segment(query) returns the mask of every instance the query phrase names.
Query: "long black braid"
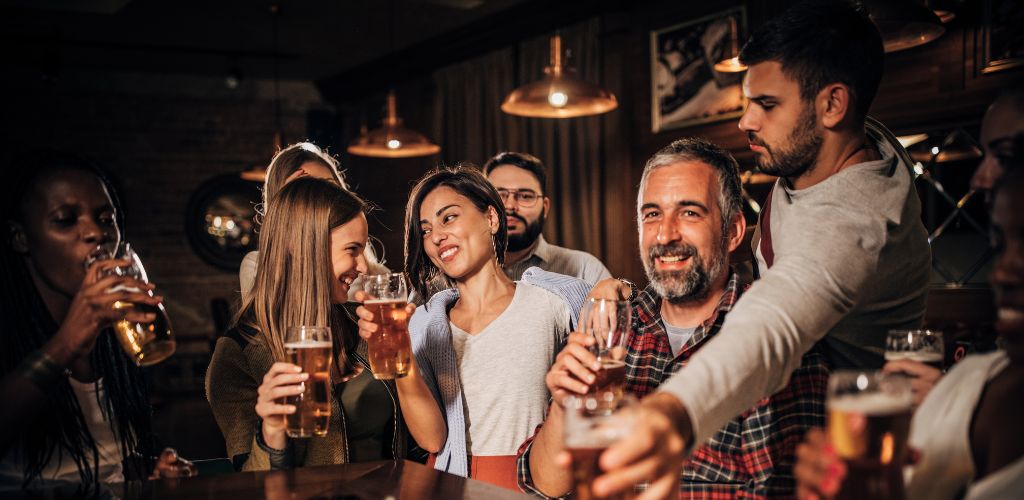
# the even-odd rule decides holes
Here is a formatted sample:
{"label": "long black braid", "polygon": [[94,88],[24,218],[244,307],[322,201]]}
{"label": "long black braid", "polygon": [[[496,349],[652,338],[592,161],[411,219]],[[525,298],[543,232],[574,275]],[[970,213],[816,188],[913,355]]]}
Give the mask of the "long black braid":
{"label": "long black braid", "polygon": [[[146,477],[150,468],[154,447],[148,390],[141,369],[131,363],[120,347],[112,330],[108,329],[100,334],[91,355],[93,370],[105,389],[97,400],[121,445],[126,477]],[[23,474],[25,485],[36,479],[55,456],[74,461],[84,484],[98,483],[99,451],[70,383],[64,379],[47,393],[44,405],[8,448],[0,450],[0,457],[13,453],[25,467]],[[0,373],[5,375],[13,371],[26,356],[43,346],[60,327],[51,316],[33,282],[23,257],[10,248],[9,237],[0,246],[0,262],[4,275],[0,289]],[[20,206],[26,193],[40,174],[60,169],[79,169],[95,174],[106,188],[114,207],[119,228],[123,228],[123,216],[119,200],[110,181],[99,168],[77,157],[61,153],[36,151],[31,153],[11,156],[5,166],[6,181],[2,196],[3,210],[0,222],[21,220]]]}

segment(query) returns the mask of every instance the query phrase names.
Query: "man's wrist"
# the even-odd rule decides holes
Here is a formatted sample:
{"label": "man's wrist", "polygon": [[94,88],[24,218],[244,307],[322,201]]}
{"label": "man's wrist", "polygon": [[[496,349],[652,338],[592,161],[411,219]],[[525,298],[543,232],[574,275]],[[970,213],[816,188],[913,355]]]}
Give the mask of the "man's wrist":
{"label": "man's wrist", "polygon": [[618,278],[618,281],[630,289],[629,295],[623,299],[631,303],[635,299],[637,295],[639,290],[637,286],[633,281],[623,278]]}
{"label": "man's wrist", "polygon": [[694,434],[691,419],[685,407],[677,397],[667,392],[658,392],[642,400],[644,405],[666,416],[673,425],[675,431],[682,437],[688,448],[690,448],[692,443]]}

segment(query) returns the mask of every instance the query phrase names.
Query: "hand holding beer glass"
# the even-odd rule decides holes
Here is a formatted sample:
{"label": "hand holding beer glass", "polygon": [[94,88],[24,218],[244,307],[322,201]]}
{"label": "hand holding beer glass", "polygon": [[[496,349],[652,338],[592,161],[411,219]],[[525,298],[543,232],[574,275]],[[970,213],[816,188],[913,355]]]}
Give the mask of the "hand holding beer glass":
{"label": "hand holding beer glass", "polygon": [[[591,395],[567,397],[564,402],[564,447],[571,457],[571,467],[573,484],[572,497],[577,500],[589,500],[598,498],[592,491],[592,483],[602,472],[599,465],[599,458],[606,449],[621,438],[628,436],[633,423],[633,413],[631,409],[636,399],[630,398],[620,399],[618,411],[613,413],[607,410],[606,402]],[[605,498],[611,500],[628,498],[624,493]]]}
{"label": "hand holding beer glass", "polygon": [[885,357],[886,363],[882,370],[888,373],[899,373],[911,378],[911,385],[915,401],[915,407],[919,405],[941,376],[944,365],[945,355],[942,331],[922,330],[890,330],[887,337]]}
{"label": "hand holding beer glass", "polygon": [[594,339],[591,349],[601,367],[596,371],[593,383],[590,384],[587,394],[595,396],[600,407],[609,413],[615,409],[623,395],[625,383],[625,361],[626,349],[625,345],[631,326],[631,308],[627,301],[600,299],[589,299],[584,305],[581,317],[581,329]]}
{"label": "hand holding beer glass", "polygon": [[379,324],[379,329],[367,338],[369,361],[374,378],[384,380],[388,380],[405,377],[409,372],[412,362],[411,347],[408,331],[408,321],[411,315],[408,308],[408,293],[404,273],[389,273],[365,276],[363,288],[366,295],[362,305],[373,313],[375,322]]}
{"label": "hand holding beer glass", "polygon": [[330,327],[308,326],[294,326],[287,329],[284,345],[287,362],[275,362],[265,375],[258,391],[256,413],[262,420],[263,441],[272,448],[283,449],[287,443],[286,436],[292,438],[322,437],[327,434],[331,411],[331,365],[334,358]]}
{"label": "hand holding beer glass", "polygon": [[846,475],[836,497],[854,499],[866,498],[889,499],[904,497],[902,469],[907,460],[909,427],[913,408],[913,398],[909,381],[906,377],[878,372],[843,370],[833,373],[829,380],[827,400],[828,416],[828,439],[839,458],[843,460],[846,470]]}
{"label": "hand holding beer glass", "polygon": [[[169,318],[162,303],[154,304],[136,303],[119,300],[113,303],[113,309],[121,311],[135,310],[139,312],[153,314],[156,318],[149,322],[136,322],[125,317],[114,323],[114,330],[123,349],[137,366],[149,366],[160,362],[172,355],[177,348]],[[113,267],[102,271],[101,276],[115,276],[130,277],[146,283],[149,281],[141,260],[128,242],[102,244],[93,258],[86,262],[87,267],[96,260],[113,259],[128,261],[130,265]],[[108,293],[123,291],[142,292],[138,289],[128,289],[121,286],[109,289]],[[153,292],[149,290],[147,294],[153,297]]]}

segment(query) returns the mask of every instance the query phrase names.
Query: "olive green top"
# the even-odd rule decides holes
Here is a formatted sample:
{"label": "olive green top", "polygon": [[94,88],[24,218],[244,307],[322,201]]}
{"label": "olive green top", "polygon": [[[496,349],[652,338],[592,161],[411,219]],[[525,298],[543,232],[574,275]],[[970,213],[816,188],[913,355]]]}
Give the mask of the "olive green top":
{"label": "olive green top", "polygon": [[272,450],[262,443],[260,428],[261,422],[255,411],[258,388],[274,360],[270,351],[251,327],[239,325],[217,341],[206,377],[206,394],[215,418],[224,436],[227,453],[236,470],[263,470],[292,466],[339,464],[356,461],[403,458],[405,454],[406,434],[393,382],[373,379],[366,359],[366,343],[361,341],[351,358],[364,367],[363,374],[348,382],[337,384],[331,402],[332,412],[326,437],[290,440],[286,450]]}

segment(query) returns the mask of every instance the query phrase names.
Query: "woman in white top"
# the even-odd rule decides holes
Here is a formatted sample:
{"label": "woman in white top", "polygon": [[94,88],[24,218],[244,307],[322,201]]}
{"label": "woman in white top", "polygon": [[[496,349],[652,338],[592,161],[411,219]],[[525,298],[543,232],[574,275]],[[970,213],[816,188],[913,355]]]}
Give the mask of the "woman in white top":
{"label": "woman in white top", "polygon": [[[109,326],[125,314],[111,307],[116,300],[155,305],[163,299],[146,294],[154,287],[131,278],[112,276],[100,278],[100,271],[128,262],[103,260],[84,268],[84,264],[101,243],[120,239],[118,198],[100,171],[80,159],[59,153],[41,152],[19,157],[5,168],[4,193],[0,194],[6,238],[0,248],[0,264],[5,279],[0,280],[0,374],[0,490],[51,486],[54,480],[89,485],[155,475],[170,476],[191,475],[195,469],[167,449],[154,470],[151,410],[141,370],[128,359]],[[129,309],[127,320],[152,321],[154,316]],[[106,292],[118,286],[143,292]]]}
{"label": "woman in white top", "polygon": [[[1024,498],[1024,430],[1021,426],[1021,417],[1024,413],[1024,172],[1005,176],[996,195],[992,217],[997,244],[1001,251],[995,262],[990,278],[996,296],[998,311],[997,329],[1002,347],[993,353],[969,356],[960,362],[930,391],[912,418],[909,446],[919,452],[920,457],[907,473],[906,491],[908,499],[997,499]],[[838,493],[845,474],[842,464],[827,447],[827,440],[821,432],[812,432],[798,450],[798,463],[794,470],[798,483],[798,497],[803,498],[828,498]]]}
{"label": "woman in white top", "polygon": [[[258,211],[261,215],[266,213],[274,198],[284,185],[297,178],[309,177],[332,180],[343,188],[348,189],[343,175],[340,171],[338,161],[319,147],[309,142],[300,142],[284,148],[275,155],[268,166],[263,189],[263,199]],[[259,252],[253,251],[247,254],[241,263],[239,271],[240,291],[244,300],[252,289],[256,273]],[[378,274],[388,272],[387,268],[380,263],[371,245],[367,245],[363,253],[368,265],[368,274]],[[357,280],[351,288],[351,296],[357,290],[361,289],[361,281]]]}

